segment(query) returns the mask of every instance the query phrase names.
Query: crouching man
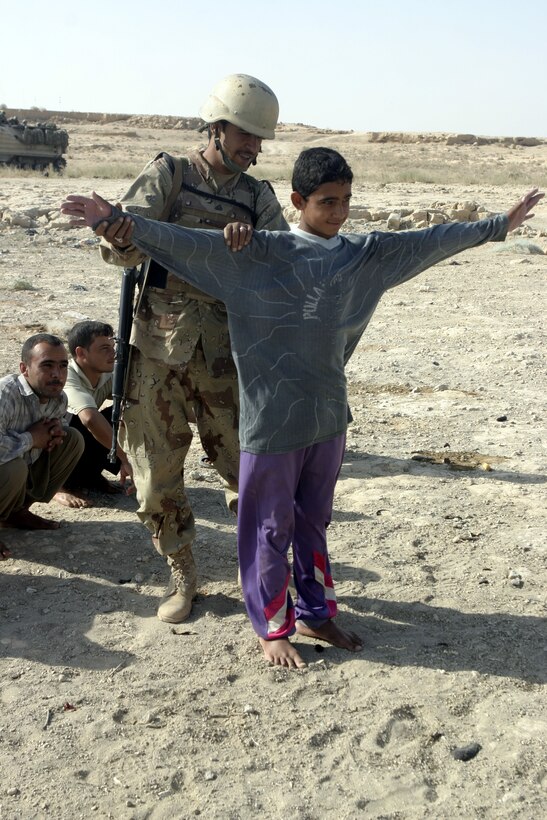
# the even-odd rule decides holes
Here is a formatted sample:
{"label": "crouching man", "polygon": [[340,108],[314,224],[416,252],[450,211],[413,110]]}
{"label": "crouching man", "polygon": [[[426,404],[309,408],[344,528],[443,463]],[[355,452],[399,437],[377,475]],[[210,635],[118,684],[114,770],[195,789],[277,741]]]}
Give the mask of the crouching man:
{"label": "crouching man", "polygon": [[[107,493],[121,492],[127,482],[127,493],[133,492],[131,467],[126,454],[118,444],[115,463],[110,463],[109,458],[113,435],[111,423],[112,405],[102,406],[112,398],[112,376],[115,359],[114,331],[111,325],[98,321],[85,320],[74,325],[68,334],[67,341],[72,358],[68,365],[68,372],[65,389],[68,401],[71,428],[78,430],[83,436],[85,447],[82,457],[65,483],[62,491],[56,498],[71,507],[87,507],[93,504],[86,496],[89,490]],[[105,470],[114,475],[120,474],[121,487],[110,482],[101,474]]]}
{"label": "crouching man", "polygon": [[[41,517],[31,512],[29,508],[35,502],[48,503],[63,484],[82,455],[84,444],[81,434],[76,430],[65,427],[63,421],[67,408],[67,400],[63,390],[67,376],[68,358],[66,349],[58,337],[40,332],[30,338],[23,344],[19,374],[8,375],[0,379],[0,521],[2,526],[23,529],[55,529],[61,526],[59,522]],[[0,560],[10,557],[10,551],[0,543]]]}

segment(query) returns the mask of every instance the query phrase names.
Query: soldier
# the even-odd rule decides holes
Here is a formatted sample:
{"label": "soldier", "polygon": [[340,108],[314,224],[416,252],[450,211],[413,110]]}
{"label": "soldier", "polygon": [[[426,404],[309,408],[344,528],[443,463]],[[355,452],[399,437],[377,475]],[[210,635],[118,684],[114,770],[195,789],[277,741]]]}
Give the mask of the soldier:
{"label": "soldier", "polygon": [[[138,515],[152,533],[153,544],[171,566],[171,580],[158,610],[159,619],[176,624],[188,618],[198,582],[192,549],[196,525],[184,488],[184,465],[193,434],[188,422],[194,418],[206,456],[226,482],[228,507],[236,513],[239,460],[238,424],[239,408],[237,376],[231,350],[225,306],[152,262],[134,323],[121,444],[132,464],[139,505]],[[256,163],[263,139],[274,139],[279,110],[277,98],[269,87],[252,76],[238,74],[225,77],[213,90],[200,112],[208,135],[207,147],[178,160],[163,152],[148,164],[121,201],[125,211],[189,227],[219,229],[238,221],[243,237],[247,228],[281,230],[289,229],[270,183],[256,180],[245,172]],[[124,218],[109,226],[105,223],[98,232],[103,238],[102,257],[107,263],[128,266],[140,264],[146,257],[129,242],[131,219]]]}

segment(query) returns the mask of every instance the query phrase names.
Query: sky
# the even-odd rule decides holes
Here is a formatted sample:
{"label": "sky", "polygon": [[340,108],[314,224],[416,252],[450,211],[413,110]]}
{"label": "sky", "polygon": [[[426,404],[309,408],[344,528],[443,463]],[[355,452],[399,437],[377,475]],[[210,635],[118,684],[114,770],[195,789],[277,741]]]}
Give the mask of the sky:
{"label": "sky", "polygon": [[57,110],[195,116],[210,90],[225,75],[242,72],[259,78],[273,89],[280,101],[280,121],[327,128],[360,131],[424,131],[461,132],[492,136],[547,136],[547,3],[543,0],[376,0],[255,0],[249,4],[217,0],[189,4],[186,0],[96,0],[92,3],[49,0],[23,0],[6,4],[2,12],[2,46],[0,54],[0,103],[12,108],[36,107]]}

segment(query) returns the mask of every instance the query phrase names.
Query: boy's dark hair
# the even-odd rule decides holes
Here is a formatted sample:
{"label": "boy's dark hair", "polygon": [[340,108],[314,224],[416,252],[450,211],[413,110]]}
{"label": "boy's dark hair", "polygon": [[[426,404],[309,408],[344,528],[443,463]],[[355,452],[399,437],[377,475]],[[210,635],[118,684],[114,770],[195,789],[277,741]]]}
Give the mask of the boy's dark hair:
{"label": "boy's dark hair", "polygon": [[46,343],[55,347],[64,345],[61,339],[51,334],[42,332],[29,337],[23,344],[21,354],[21,361],[28,365],[32,358],[32,352],[36,346],[42,343]]}
{"label": "boy's dark hair", "polygon": [[331,182],[351,183],[353,179],[353,172],[343,156],[336,151],[329,148],[319,147],[303,150],[296,160],[293,170],[292,179],[292,189],[306,199],[309,196],[323,184]]}
{"label": "boy's dark hair", "polygon": [[96,337],[105,336],[109,338],[113,337],[114,333],[113,327],[107,323],[97,321],[85,320],[77,323],[72,327],[67,336],[67,342],[71,355],[75,357],[77,347],[82,347],[88,349]]}

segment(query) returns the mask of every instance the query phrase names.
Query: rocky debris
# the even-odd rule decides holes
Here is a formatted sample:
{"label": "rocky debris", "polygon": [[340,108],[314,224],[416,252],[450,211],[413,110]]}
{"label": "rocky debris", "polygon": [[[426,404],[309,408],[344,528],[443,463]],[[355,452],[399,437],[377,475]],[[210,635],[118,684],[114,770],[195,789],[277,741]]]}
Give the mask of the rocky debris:
{"label": "rocky debris", "polygon": [[[507,242],[497,247],[495,252],[514,253],[525,255],[545,255],[545,252],[542,247],[525,239],[518,239],[511,242]],[[513,233],[520,233],[519,229]],[[545,235],[540,232],[540,236]]]}
{"label": "rocky debris", "polygon": [[351,206],[349,213],[349,218],[357,220],[372,221],[371,211],[367,208],[360,206]]}
{"label": "rocky debris", "polygon": [[[425,228],[433,225],[457,222],[471,222],[490,217],[495,215],[481,204],[474,201],[441,202],[433,202],[429,207],[414,210],[407,207],[402,207],[390,210],[384,209],[371,209],[364,207],[351,207],[345,228],[345,232],[352,232],[354,228],[353,222],[378,223],[385,223],[388,231],[408,230]],[[284,215],[289,223],[296,224],[299,220],[299,213],[296,208],[289,206],[284,209]],[[537,235],[533,229],[528,229],[533,231],[530,235]]]}
{"label": "rocky debris", "polygon": [[395,212],[390,214],[387,220],[387,227],[389,231],[398,231],[400,228],[402,220],[401,214]]}
{"label": "rocky debris", "polygon": [[466,762],[474,758],[478,754],[482,747],[479,743],[474,742],[465,746],[456,748],[452,750],[452,755],[454,759]]}
{"label": "rocky debris", "polygon": [[278,122],[276,128],[276,132],[291,133],[295,133],[301,130],[305,130],[317,135],[346,135],[356,133],[352,130],[323,128],[303,123],[288,123]]}
{"label": "rocky debris", "polygon": [[7,210],[2,213],[2,222],[11,227],[31,228],[36,226],[35,220],[27,213],[15,212]]}
{"label": "rocky debris", "polygon": [[499,145],[509,147],[535,147],[547,143],[547,140],[531,137],[486,137],[473,134],[429,133],[395,132],[370,132],[369,136],[370,142],[379,143],[398,143],[405,144],[438,143],[450,146],[467,145]]}
{"label": "rocky debris", "polygon": [[142,127],[156,129],[197,130],[204,126],[204,121],[198,117],[184,117],[170,116],[148,115],[137,115],[124,119],[124,124],[135,127]]}
{"label": "rocky debris", "polygon": [[[439,224],[474,221],[489,217],[494,214],[478,202],[465,200],[448,202],[434,201],[429,206],[416,209],[404,206],[389,209],[355,206],[350,208],[348,219],[344,227],[345,233],[362,232],[372,225],[376,229],[394,231],[420,229]],[[69,244],[77,246],[94,245],[100,241],[95,237],[83,235],[71,229],[68,220],[61,215],[58,208],[46,203],[40,206],[0,209],[0,231],[22,229],[26,230],[36,244]],[[547,231],[537,230],[527,224],[513,232],[527,238],[501,244],[496,250],[515,253],[545,255],[543,248],[529,241],[530,237],[541,237],[547,235]],[[299,212],[291,205],[282,212],[289,223],[298,224]]]}
{"label": "rocky debris", "polygon": [[524,581],[521,573],[515,570],[510,570],[507,575],[508,580],[510,585],[516,588],[522,588],[524,585]]}
{"label": "rocky debris", "polygon": [[50,243],[57,244],[74,244],[78,246],[88,244],[97,244],[99,240],[95,237],[84,236],[73,230],[70,225],[68,219],[61,215],[58,207],[45,203],[41,206],[34,205],[29,207],[13,208],[7,207],[0,211],[0,232],[19,229],[25,229],[36,244]]}
{"label": "rocky debris", "polygon": [[413,143],[444,143],[448,135],[440,133],[424,133],[402,132],[391,132],[370,132],[369,136],[370,142],[381,143],[385,143],[392,142],[404,144]]}
{"label": "rocky debris", "polygon": [[46,123],[64,124],[78,122],[86,122],[103,124],[127,120],[130,115],[126,114],[115,113],[111,114],[96,112],[52,111],[43,108],[19,109],[5,108],[4,113],[6,117],[21,120],[35,119],[38,113],[42,121]]}

